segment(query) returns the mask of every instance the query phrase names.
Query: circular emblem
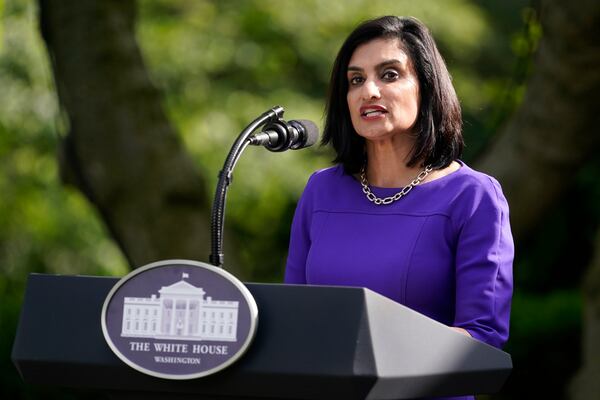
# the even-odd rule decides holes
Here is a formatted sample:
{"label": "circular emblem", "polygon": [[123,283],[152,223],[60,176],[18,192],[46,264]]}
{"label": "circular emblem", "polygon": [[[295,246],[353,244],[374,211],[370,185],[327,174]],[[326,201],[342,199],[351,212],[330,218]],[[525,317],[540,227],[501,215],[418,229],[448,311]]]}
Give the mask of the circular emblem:
{"label": "circular emblem", "polygon": [[225,270],[201,262],[186,260],[165,260],[138,268],[121,279],[110,291],[103,305],[101,323],[105,339],[112,351],[124,362],[140,372],[157,377],[169,379],[192,379],[210,375],[229,366],[242,356],[250,344],[256,331],[258,311],[255,301],[248,289],[236,278]]}

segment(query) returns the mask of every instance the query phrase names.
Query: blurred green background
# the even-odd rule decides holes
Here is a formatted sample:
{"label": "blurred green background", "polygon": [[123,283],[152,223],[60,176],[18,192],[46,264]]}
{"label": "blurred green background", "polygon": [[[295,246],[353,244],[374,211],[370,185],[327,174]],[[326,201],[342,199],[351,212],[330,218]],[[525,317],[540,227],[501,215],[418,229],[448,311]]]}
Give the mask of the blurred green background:
{"label": "blurred green background", "polygon": [[[463,159],[468,163],[475,159],[520,104],[541,32],[534,5],[526,1],[434,1],[332,0],[166,1],[138,1],[137,39],[152,81],[162,92],[165,111],[208,184],[207,193],[212,197],[217,175],[228,150],[241,129],[263,111],[277,104],[286,108],[286,119],[310,119],[322,126],[323,106],[331,64],[343,39],[360,20],[385,14],[414,15],[430,27],[452,74],[463,109],[467,147]],[[99,214],[79,191],[60,182],[57,161],[58,142],[66,133],[64,110],[59,108],[51,66],[39,31],[36,2],[21,0],[0,0],[0,392],[3,398],[76,398],[78,392],[25,386],[9,358],[27,275],[32,272],[123,276],[130,270],[126,260],[111,238]],[[580,285],[594,250],[593,237],[600,222],[600,163],[597,158],[572,177],[568,196],[555,205],[534,232],[516,244],[515,289],[510,340],[506,350],[513,355],[515,370],[504,390],[494,399],[513,399],[527,397],[562,399],[569,381],[580,366],[582,305]],[[259,148],[249,148],[238,165],[229,195],[226,222],[232,240],[239,244],[233,250],[245,281],[281,282],[291,220],[298,196],[311,172],[329,165],[333,155],[328,149],[314,148],[300,152],[269,153]]]}

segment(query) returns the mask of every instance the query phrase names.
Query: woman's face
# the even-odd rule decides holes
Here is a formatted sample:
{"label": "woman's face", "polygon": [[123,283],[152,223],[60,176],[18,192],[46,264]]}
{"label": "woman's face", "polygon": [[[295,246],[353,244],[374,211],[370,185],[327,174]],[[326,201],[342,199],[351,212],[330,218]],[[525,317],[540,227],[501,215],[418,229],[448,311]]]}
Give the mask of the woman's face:
{"label": "woman's face", "polygon": [[354,129],[361,136],[369,140],[376,140],[389,139],[396,135],[410,132],[417,118],[419,106],[419,88],[418,79],[408,53],[402,50],[398,39],[375,39],[356,48],[349,62],[347,73],[349,87],[347,95],[347,101]]}

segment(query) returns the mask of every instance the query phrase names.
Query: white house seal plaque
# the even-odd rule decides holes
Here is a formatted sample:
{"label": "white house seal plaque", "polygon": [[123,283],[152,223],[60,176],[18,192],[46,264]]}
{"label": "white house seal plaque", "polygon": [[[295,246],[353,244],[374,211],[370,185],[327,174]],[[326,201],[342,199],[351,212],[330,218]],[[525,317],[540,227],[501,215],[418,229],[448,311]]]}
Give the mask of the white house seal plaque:
{"label": "white house seal plaque", "polygon": [[258,311],[253,297],[244,284],[225,270],[201,262],[186,260],[165,260],[138,268],[121,279],[108,294],[102,310],[101,323],[104,336],[109,346],[118,357],[132,368],[149,375],[169,379],[194,379],[215,373],[234,363],[248,348],[256,332]]}

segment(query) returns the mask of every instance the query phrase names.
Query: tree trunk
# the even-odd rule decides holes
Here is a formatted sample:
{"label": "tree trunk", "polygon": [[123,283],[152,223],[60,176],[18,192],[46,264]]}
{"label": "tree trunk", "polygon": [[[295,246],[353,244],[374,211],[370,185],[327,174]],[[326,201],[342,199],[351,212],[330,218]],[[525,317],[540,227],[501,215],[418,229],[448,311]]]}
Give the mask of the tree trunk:
{"label": "tree trunk", "polygon": [[541,2],[540,12],[543,34],[535,60],[534,72],[528,83],[523,102],[494,143],[476,164],[478,168],[496,177],[501,183],[510,203],[513,232],[517,238],[522,238],[537,225],[547,211],[569,187],[573,177],[589,158],[597,153],[600,137],[597,131],[600,120],[598,105],[598,95],[600,87],[600,3],[596,0],[580,0],[574,1],[548,0]]}
{"label": "tree trunk", "polygon": [[62,142],[61,174],[64,181],[79,188],[96,207],[106,225],[133,267],[157,260],[171,258],[207,259],[210,234],[204,181],[194,166],[162,109],[160,96],[149,80],[134,36],[135,4],[132,0],[40,1],[40,19],[41,29],[51,60],[60,102],[68,114],[69,132]]}

